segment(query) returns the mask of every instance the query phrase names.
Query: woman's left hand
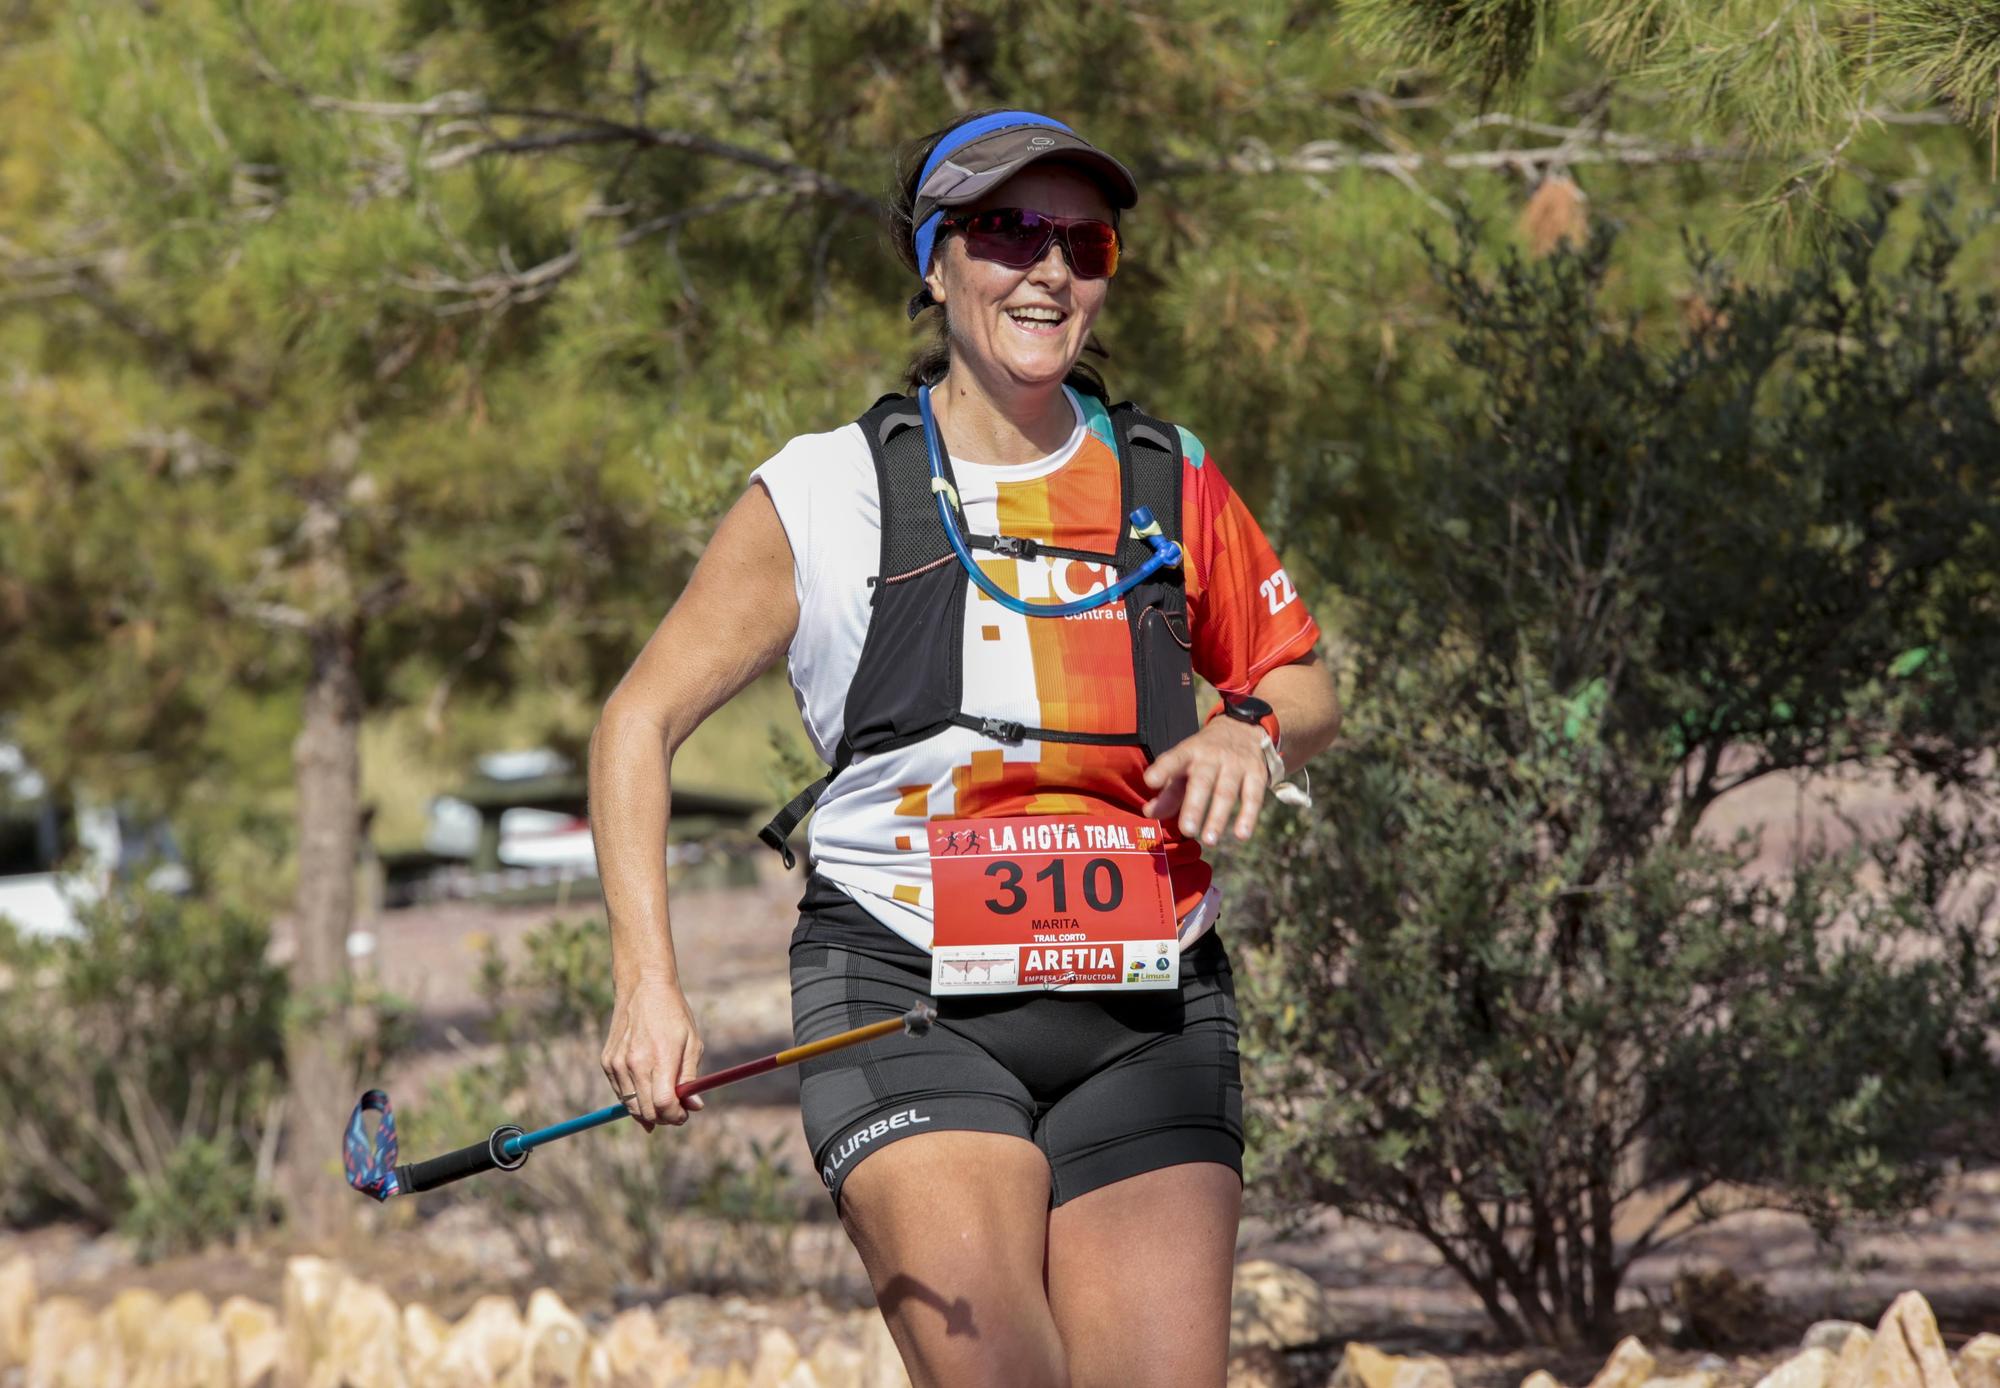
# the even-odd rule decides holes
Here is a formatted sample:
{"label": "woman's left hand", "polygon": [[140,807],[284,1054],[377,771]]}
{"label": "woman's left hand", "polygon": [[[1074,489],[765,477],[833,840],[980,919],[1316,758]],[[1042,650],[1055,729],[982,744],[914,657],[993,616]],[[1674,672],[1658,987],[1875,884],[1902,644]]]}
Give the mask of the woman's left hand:
{"label": "woman's left hand", "polygon": [[1155,793],[1142,809],[1143,815],[1164,821],[1178,813],[1180,834],[1212,846],[1219,842],[1234,813],[1234,837],[1246,841],[1255,829],[1270,782],[1264,756],[1262,728],[1233,719],[1218,717],[1159,757],[1144,773],[1144,781]]}

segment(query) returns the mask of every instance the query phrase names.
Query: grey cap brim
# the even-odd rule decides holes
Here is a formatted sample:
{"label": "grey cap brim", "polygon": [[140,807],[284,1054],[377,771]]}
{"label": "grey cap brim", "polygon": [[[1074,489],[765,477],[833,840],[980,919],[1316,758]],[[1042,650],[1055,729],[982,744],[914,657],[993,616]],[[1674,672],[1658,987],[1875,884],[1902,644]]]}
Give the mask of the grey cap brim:
{"label": "grey cap brim", "polygon": [[1134,177],[1120,162],[1073,134],[1046,126],[1019,126],[1000,130],[971,142],[946,158],[917,191],[912,220],[920,224],[938,208],[972,204],[1034,162],[1053,158],[1078,165],[1098,178],[1114,208],[1134,207],[1139,194]]}

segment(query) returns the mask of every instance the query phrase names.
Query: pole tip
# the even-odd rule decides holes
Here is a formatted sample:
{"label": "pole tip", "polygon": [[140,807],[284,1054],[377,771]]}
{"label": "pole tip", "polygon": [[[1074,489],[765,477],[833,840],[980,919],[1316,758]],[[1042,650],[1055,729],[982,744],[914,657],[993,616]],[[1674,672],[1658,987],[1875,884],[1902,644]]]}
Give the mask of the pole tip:
{"label": "pole tip", "polygon": [[914,1036],[924,1036],[929,1033],[938,1016],[936,1008],[926,1001],[918,1000],[904,1016],[903,1020],[906,1032]]}

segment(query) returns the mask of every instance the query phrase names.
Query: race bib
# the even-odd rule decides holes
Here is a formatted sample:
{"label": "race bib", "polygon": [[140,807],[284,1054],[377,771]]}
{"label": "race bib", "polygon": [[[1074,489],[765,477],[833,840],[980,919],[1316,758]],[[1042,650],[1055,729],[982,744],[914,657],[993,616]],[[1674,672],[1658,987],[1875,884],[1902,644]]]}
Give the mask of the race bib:
{"label": "race bib", "polygon": [[1174,905],[1162,832],[1156,821],[1096,815],[945,820],[929,823],[934,913],[932,989],[935,995],[1042,989],[1177,989],[1178,951]]}

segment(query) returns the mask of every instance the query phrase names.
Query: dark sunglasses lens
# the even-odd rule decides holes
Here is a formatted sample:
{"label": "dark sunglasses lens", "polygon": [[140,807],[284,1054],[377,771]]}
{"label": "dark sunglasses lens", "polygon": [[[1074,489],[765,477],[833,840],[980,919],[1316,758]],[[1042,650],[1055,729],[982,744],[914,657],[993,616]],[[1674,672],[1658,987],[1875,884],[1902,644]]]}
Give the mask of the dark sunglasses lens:
{"label": "dark sunglasses lens", "polygon": [[1068,228],[1067,237],[1073,266],[1076,273],[1087,278],[1106,278],[1114,274],[1119,260],[1119,243],[1116,229],[1110,224],[1099,221],[1085,221],[1073,224]]}
{"label": "dark sunglasses lens", "polygon": [[978,212],[966,220],[967,252],[975,257],[999,263],[1012,268],[1024,268],[1034,264],[1046,250],[1052,230],[1051,224],[1038,214],[1020,209],[1003,208]]}
{"label": "dark sunglasses lens", "polygon": [[[1043,215],[1028,209],[1000,208],[974,213],[965,220],[966,249],[970,255],[1017,269],[1031,267],[1044,256],[1059,226]],[[1073,271],[1084,278],[1107,278],[1115,272],[1120,255],[1117,229],[1108,222],[1088,220],[1069,223],[1063,233]]]}

